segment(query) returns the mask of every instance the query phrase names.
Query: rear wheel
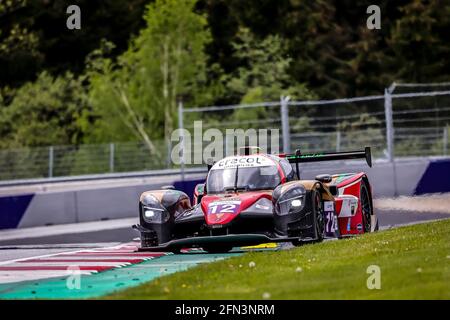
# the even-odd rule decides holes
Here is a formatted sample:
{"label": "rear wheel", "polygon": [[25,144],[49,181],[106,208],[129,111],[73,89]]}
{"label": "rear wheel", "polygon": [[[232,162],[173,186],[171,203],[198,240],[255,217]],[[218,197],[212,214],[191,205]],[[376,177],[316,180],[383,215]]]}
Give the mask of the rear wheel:
{"label": "rear wheel", "polygon": [[365,182],[364,181],[361,185],[360,196],[360,200],[362,212],[363,225],[363,229],[365,233],[367,232],[371,232],[372,228],[372,221],[371,217],[373,213],[373,210],[371,200],[369,194],[368,188]]}
{"label": "rear wheel", "polygon": [[[314,242],[319,242],[323,241],[325,232],[325,222],[322,205],[322,200],[320,192],[317,190],[312,190],[311,193],[312,208],[313,220],[313,231],[315,235]],[[300,240],[296,240],[291,242],[295,246],[300,246],[306,243]]]}
{"label": "rear wheel", "polygon": [[224,245],[217,245],[213,246],[207,246],[203,247],[204,250],[209,253],[226,253],[232,250],[233,247],[232,246]]}
{"label": "rear wheel", "polygon": [[321,242],[324,238],[325,228],[325,221],[323,211],[322,200],[320,192],[318,190],[314,190],[312,194],[313,206],[313,212],[315,220],[316,240],[317,242]]}

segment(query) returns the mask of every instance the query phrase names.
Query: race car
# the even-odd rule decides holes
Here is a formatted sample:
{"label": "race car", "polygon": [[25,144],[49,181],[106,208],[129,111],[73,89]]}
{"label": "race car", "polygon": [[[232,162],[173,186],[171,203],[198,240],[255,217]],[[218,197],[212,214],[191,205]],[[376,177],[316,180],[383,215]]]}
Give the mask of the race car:
{"label": "race car", "polygon": [[246,147],[237,155],[228,157],[208,166],[208,172],[205,183],[195,186],[193,204],[187,194],[169,187],[142,193],[139,202],[139,214],[140,224],[132,226],[140,232],[141,246],[140,251],[169,251],[178,252],[182,248],[198,247],[210,253],[227,252],[237,246],[248,246],[274,242],[290,242],[295,245],[300,245],[306,242],[318,242],[328,237],[340,238],[378,230],[378,221],[373,211],[372,192],[368,177],[365,173],[324,174],[316,176],[314,180],[301,180],[298,164],[308,162],[364,158],[371,167],[371,149],[367,147],[361,151],[302,154],[299,149],[293,154],[284,154],[274,155],[261,153],[258,147]]}

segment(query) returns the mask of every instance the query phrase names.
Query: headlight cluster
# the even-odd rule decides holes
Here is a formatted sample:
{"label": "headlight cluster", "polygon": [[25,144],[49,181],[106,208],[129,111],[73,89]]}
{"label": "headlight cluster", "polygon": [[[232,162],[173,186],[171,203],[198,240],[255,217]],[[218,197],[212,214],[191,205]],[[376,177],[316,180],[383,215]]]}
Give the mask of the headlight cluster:
{"label": "headlight cluster", "polygon": [[280,196],[275,205],[277,215],[287,215],[287,214],[300,212],[305,206],[305,190],[301,188],[293,188]]}
{"label": "headlight cluster", "polygon": [[142,215],[145,221],[149,223],[164,223],[168,221],[170,217],[169,213],[159,202],[155,197],[148,193],[142,200],[141,205]]}

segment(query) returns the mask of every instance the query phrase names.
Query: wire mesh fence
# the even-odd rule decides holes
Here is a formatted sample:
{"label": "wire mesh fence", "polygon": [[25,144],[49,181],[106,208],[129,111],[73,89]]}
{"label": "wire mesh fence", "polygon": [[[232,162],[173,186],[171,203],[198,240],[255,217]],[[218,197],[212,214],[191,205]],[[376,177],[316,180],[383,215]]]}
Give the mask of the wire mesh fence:
{"label": "wire mesh fence", "polygon": [[[183,158],[192,160],[186,166],[204,165],[206,161],[205,152],[212,142],[223,136],[224,140],[218,141],[222,148],[209,153],[214,157],[219,158],[236,152],[240,145],[233,140],[241,138],[241,143],[263,145],[263,150],[270,153],[279,152],[291,152],[298,148],[305,152],[330,151],[346,151],[371,146],[374,158],[386,158],[414,156],[445,156],[449,155],[450,123],[450,84],[437,85],[395,84],[385,91],[384,95],[342,99],[314,101],[293,101],[283,98],[279,101],[240,105],[203,107],[179,110],[180,125],[187,133],[192,148],[187,149],[183,146]],[[178,142],[154,141],[157,152],[152,154],[143,142],[134,142],[71,146],[58,146],[0,150],[0,180],[24,179],[166,169],[179,167],[173,160],[173,146]],[[233,133],[231,144],[227,136],[229,129]],[[414,88],[421,92],[413,92]],[[200,139],[194,138],[200,134]]]}
{"label": "wire mesh fence", "polygon": [[152,155],[144,143],[119,143],[73,146],[54,146],[46,148],[28,148],[13,150],[0,150],[0,180],[28,179],[33,178],[55,177],[81,175],[136,171],[153,170],[171,168],[172,165],[167,156],[167,145],[162,141],[157,141],[155,144],[160,153]]}
{"label": "wire mesh fence", "polygon": [[384,96],[369,96],[369,97],[323,101],[316,104],[306,101],[297,101],[289,102],[289,117],[290,139],[289,151],[297,149],[314,152],[319,151],[342,151],[359,149],[365,146],[371,146],[374,157],[383,157],[386,146],[386,124],[384,106]]}

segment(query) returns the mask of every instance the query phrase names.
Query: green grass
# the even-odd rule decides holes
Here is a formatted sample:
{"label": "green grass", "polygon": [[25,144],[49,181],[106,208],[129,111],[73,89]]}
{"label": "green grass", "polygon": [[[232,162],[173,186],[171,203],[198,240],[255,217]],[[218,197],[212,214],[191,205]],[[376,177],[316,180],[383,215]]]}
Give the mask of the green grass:
{"label": "green grass", "polygon": [[[403,227],[343,240],[308,245],[290,250],[271,252],[252,252],[233,258],[196,267],[186,271],[159,278],[151,282],[107,296],[108,299],[262,299],[264,293],[269,294],[271,299],[450,299],[450,220],[442,221]],[[381,270],[381,289],[369,290],[365,284],[370,275],[366,272],[369,265],[378,265]],[[250,261],[254,263],[254,267],[249,266]],[[302,271],[296,271],[300,267]]]}

